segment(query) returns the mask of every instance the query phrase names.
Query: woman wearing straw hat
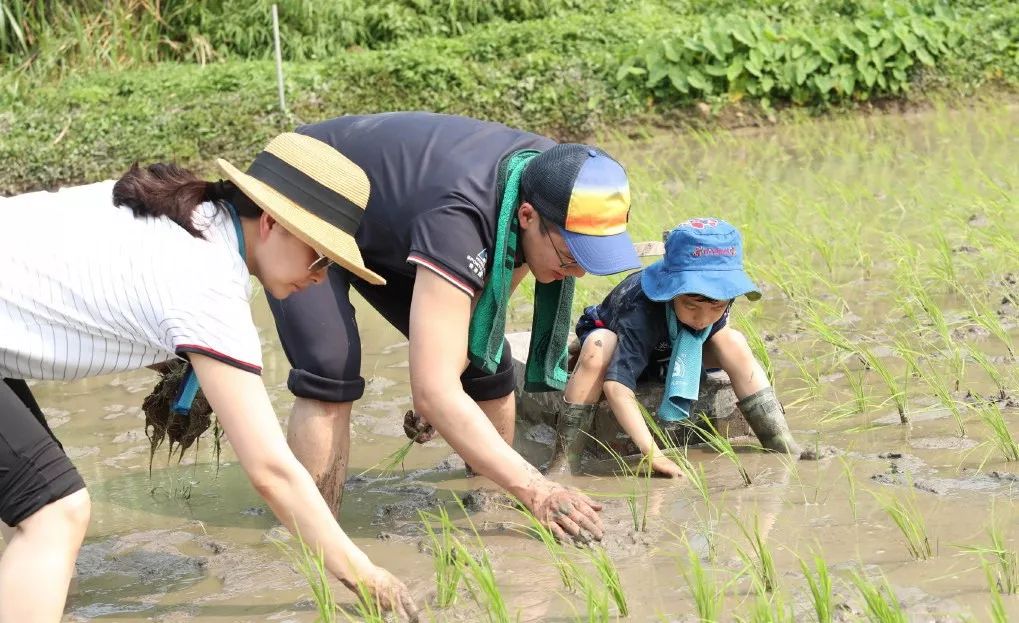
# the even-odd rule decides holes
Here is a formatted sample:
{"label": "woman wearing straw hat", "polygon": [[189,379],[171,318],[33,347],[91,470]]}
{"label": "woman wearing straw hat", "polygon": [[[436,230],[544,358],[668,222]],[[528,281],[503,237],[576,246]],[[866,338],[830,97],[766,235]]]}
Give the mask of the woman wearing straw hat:
{"label": "woman wearing straw hat", "polygon": [[8,526],[0,566],[0,622],[59,621],[76,556],[89,521],[90,503],[84,483],[46,423],[24,380],[69,380],[141,368],[174,359],[187,359],[252,483],[281,521],[324,555],[327,568],[352,589],[362,584],[382,605],[414,620],[415,607],[404,584],[374,563],[343,533],[306,471],[289,450],[261,379],[261,349],[249,308],[250,274],[279,300],[323,280],[332,261],[374,284],[384,281],[365,268],[353,238],[370,190],[364,171],[331,148],[310,137],[287,133],[271,141],[246,175],[220,159],[229,181],[204,182],[174,165],[135,166],[115,184],[103,183],[59,193],[34,193],[0,201],[4,224],[0,231],[0,455],[0,519]]}
{"label": "woman wearing straw hat", "polygon": [[[270,302],[284,348],[293,368],[287,385],[296,396],[287,437],[297,456],[314,476],[335,513],[339,513],[348,449],[351,406],[364,392],[365,382],[360,373],[360,337],[348,294],[351,286],[409,339],[410,379],[415,411],[426,419],[473,469],[512,493],[561,538],[601,538],[600,506],[581,493],[547,480],[512,448],[515,415],[513,359],[503,337],[510,293],[528,272],[537,282],[527,376],[529,392],[565,386],[566,339],[572,326],[569,314],[574,279],[588,272],[603,275],[640,267],[626,230],[630,189],[624,169],[603,151],[581,144],[557,144],[551,139],[501,125],[463,117],[415,112],[341,117],[297,129],[338,149],[363,168],[373,189],[356,240],[368,267],[388,280],[382,287],[341,266],[330,271],[328,282],[286,300]],[[411,421],[407,434],[422,436]]]}

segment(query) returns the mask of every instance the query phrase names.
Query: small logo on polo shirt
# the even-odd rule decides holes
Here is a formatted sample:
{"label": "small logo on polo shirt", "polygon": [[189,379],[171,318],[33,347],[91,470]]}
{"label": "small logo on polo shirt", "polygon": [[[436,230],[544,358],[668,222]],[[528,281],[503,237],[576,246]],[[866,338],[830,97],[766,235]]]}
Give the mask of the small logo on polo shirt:
{"label": "small logo on polo shirt", "polygon": [[473,256],[467,254],[467,261],[469,269],[480,279],[484,280],[487,261],[487,249],[483,249]]}

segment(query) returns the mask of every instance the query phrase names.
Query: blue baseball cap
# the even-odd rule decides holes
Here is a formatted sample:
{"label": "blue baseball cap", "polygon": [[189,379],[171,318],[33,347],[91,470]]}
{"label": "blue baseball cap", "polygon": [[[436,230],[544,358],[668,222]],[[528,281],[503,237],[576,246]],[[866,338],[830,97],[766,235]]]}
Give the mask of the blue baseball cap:
{"label": "blue baseball cap", "polygon": [[652,301],[668,301],[682,294],[694,294],[717,300],[729,300],[745,294],[749,300],[759,300],[762,294],[744,271],[742,240],[737,228],[724,221],[714,218],[694,218],[680,224],[668,233],[665,244],[665,253],[663,259],[643,269],[641,280],[642,290]]}

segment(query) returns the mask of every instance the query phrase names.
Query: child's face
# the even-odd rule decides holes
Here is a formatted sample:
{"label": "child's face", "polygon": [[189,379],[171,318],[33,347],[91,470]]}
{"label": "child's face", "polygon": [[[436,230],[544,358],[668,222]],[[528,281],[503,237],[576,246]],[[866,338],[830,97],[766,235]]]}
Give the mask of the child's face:
{"label": "child's face", "polygon": [[673,299],[672,304],[680,322],[697,331],[702,330],[712,325],[721,318],[730,302],[729,300],[717,301],[698,295],[684,294]]}

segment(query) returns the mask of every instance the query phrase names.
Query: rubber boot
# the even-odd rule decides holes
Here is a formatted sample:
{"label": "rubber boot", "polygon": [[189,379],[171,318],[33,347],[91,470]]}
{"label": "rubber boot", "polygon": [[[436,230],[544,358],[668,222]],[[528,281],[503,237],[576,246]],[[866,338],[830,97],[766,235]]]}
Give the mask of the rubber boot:
{"label": "rubber boot", "polygon": [[556,436],[556,442],[552,457],[549,462],[547,471],[548,475],[579,474],[582,454],[587,442],[594,416],[598,409],[599,404],[573,404],[562,401],[559,406],[557,415]]}
{"label": "rubber boot", "polygon": [[768,387],[738,401],[738,408],[765,449],[798,456],[801,451],[788,428],[783,409],[775,394],[773,387]]}

